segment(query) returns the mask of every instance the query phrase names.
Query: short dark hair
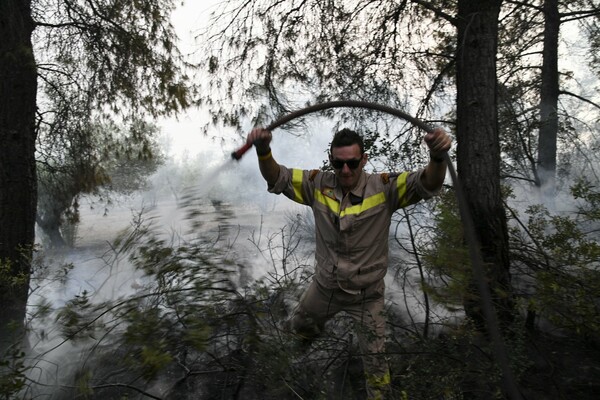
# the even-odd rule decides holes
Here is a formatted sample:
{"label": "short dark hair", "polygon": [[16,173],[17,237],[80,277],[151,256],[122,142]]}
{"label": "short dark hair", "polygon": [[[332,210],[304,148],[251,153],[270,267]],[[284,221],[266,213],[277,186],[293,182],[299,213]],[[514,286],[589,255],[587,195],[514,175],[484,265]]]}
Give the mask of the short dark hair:
{"label": "short dark hair", "polygon": [[359,146],[361,155],[364,153],[364,143],[361,135],[354,131],[348,128],[344,128],[336,133],[333,138],[330,147],[330,154],[334,147],[339,147],[350,146],[356,144]]}

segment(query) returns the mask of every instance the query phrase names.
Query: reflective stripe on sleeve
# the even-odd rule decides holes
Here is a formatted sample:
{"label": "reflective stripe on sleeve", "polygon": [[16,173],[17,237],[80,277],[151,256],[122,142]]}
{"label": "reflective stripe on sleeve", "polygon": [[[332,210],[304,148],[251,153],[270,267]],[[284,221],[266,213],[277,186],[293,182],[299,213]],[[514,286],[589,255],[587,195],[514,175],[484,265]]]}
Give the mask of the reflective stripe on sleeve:
{"label": "reflective stripe on sleeve", "polygon": [[292,184],[294,191],[294,201],[295,201],[301,204],[305,204],[304,201],[302,193],[302,191],[303,171],[299,169],[292,169]]}
{"label": "reflective stripe on sleeve", "polygon": [[408,172],[404,172],[397,177],[397,191],[399,202],[399,208],[407,207],[405,206],[409,205],[409,202],[406,196],[407,192],[407,187],[406,183],[408,175]]}

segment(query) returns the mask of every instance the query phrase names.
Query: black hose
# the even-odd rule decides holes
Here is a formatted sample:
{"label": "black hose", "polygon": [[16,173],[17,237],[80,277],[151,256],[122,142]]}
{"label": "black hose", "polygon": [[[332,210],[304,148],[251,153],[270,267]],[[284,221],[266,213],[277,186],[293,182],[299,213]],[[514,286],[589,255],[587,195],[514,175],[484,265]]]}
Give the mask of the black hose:
{"label": "black hose", "polygon": [[396,116],[405,120],[427,132],[432,132],[433,128],[429,126],[422,121],[400,110],[387,106],[375,103],[363,101],[345,100],[338,101],[334,101],[317,104],[300,109],[285,115],[273,122],[264,129],[272,130],[292,120],[307,114],[332,108],[363,108],[376,110]]}
{"label": "black hose", "polygon": [[[508,398],[515,400],[523,399],[511,369],[506,347],[501,333],[489,286],[486,281],[479,241],[476,232],[473,220],[464,191],[448,154],[445,157],[454,188],[467,242],[474,278],[478,288],[487,330],[491,340],[494,357],[500,366],[503,378],[503,389]],[[265,128],[271,131],[296,118],[319,111],[332,108],[362,108],[380,111],[402,118],[417,127],[429,133],[433,131],[433,128],[416,118],[400,110],[372,102],[349,100],[340,100],[316,104],[290,113],[276,120]],[[237,159],[243,155],[235,152],[231,155]]]}

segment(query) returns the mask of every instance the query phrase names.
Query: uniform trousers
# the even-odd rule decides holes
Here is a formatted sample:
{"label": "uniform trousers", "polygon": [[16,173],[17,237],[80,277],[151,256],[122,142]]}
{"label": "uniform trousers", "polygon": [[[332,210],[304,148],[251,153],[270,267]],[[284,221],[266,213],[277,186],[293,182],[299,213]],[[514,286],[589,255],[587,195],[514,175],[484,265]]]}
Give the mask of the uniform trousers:
{"label": "uniform trousers", "polygon": [[304,340],[311,341],[322,332],[326,321],[343,310],[352,317],[362,356],[366,379],[368,399],[383,399],[385,393],[389,390],[390,378],[389,369],[384,355],[385,343],[385,318],[383,314],[385,285],[383,279],[362,290],[357,294],[351,294],[339,288],[325,288],[315,278],[302,296],[289,322],[292,330]]}

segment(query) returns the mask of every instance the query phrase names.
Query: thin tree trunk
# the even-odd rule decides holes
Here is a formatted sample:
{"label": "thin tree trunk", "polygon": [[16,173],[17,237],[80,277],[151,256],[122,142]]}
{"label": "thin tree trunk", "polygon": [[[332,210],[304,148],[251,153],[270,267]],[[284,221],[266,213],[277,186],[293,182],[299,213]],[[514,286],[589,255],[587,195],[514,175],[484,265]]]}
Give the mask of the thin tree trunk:
{"label": "thin tree trunk", "polygon": [[67,244],[61,233],[61,224],[60,215],[47,215],[42,218],[38,215],[37,221],[38,225],[47,237],[50,242],[50,246],[53,248],[63,248],[67,246]]}
{"label": "thin tree trunk", "polygon": [[14,338],[9,327],[14,324],[17,328],[16,333],[21,333],[25,316],[29,285],[30,263],[34,238],[36,203],[35,139],[36,135],[35,123],[37,80],[36,68],[31,38],[34,27],[34,23],[31,16],[31,0],[0,0],[0,7],[0,263],[0,350]]}
{"label": "thin tree trunk", "polygon": [[545,21],[544,34],[543,59],[541,78],[540,105],[540,123],[538,143],[538,172],[539,180],[538,184],[551,200],[555,192],[555,180],[557,160],[558,116],[557,111],[558,107],[559,87],[558,60],[558,51],[560,23],[560,17],[558,7],[558,0],[545,0],[543,9]]}
{"label": "thin tree trunk", "polygon": [[[482,254],[501,324],[511,319],[512,302],[510,296],[510,284],[507,224],[502,199],[500,183],[500,152],[497,119],[497,100],[496,63],[498,20],[501,0],[486,0],[476,1],[464,0],[458,2],[458,44],[456,68],[457,72],[457,169],[462,181],[474,219],[476,232],[480,240]],[[483,329],[484,319],[478,300],[465,302],[466,313],[479,327]]]}

